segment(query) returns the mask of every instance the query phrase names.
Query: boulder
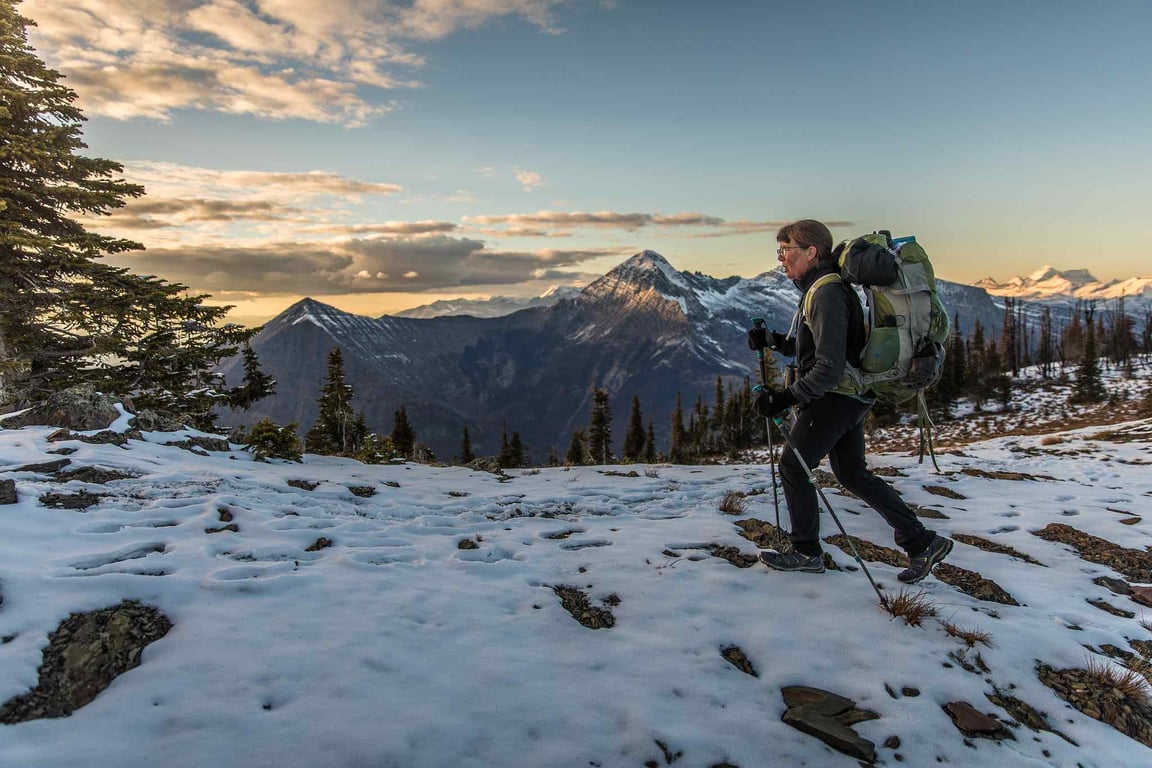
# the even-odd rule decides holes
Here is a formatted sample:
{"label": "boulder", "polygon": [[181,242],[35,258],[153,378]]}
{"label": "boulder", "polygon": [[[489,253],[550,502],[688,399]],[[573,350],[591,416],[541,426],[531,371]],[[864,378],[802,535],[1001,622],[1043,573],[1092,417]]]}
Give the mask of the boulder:
{"label": "boulder", "polygon": [[153,432],[174,432],[184,429],[183,423],[174,418],[150,409],[142,409],[130,421],[130,425],[142,431]]}
{"label": "boulder", "polygon": [[166,634],[173,625],[158,609],[132,601],[125,601],[113,607],[69,616],[50,636],[40,669],[38,685],[27,693],[14,697],[0,706],[0,723],[11,724],[44,718],[64,717],[91,702],[119,675],[139,665],[143,649]]}
{"label": "boulder", "polygon": [[499,475],[505,474],[496,457],[481,457],[474,460],[467,465],[467,468],[477,471],[484,471]]}
{"label": "boulder", "polygon": [[120,416],[112,397],[98,393],[91,385],[81,385],[52,394],[46,402],[38,404],[23,413],[3,420],[2,425],[6,428],[19,428],[31,425],[53,426],[84,431],[106,429]]}

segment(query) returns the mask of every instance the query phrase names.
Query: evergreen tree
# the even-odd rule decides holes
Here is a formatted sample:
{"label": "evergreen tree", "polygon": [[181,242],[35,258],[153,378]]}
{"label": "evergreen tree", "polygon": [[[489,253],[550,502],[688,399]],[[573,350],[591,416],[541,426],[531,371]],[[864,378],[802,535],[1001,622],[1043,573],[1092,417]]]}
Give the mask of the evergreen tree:
{"label": "evergreen tree", "polygon": [[390,437],[395,448],[400,455],[408,458],[415,457],[416,439],[416,433],[409,421],[405,407],[401,406],[394,414],[393,426]]}
{"label": "evergreen tree", "polygon": [[1050,307],[1045,306],[1042,311],[1040,322],[1037,355],[1037,361],[1042,378],[1046,379],[1052,377],[1055,358],[1055,350]]}
{"label": "evergreen tree", "polygon": [[242,385],[228,392],[228,405],[233,408],[247,410],[256,402],[275,393],[275,380],[263,371],[256,354],[250,345],[246,343],[243,352],[244,380]]}
{"label": "evergreen tree", "polygon": [[967,355],[969,374],[971,383],[970,390],[975,409],[979,412],[990,396],[987,375],[986,357],[987,351],[985,344],[984,331],[982,324],[977,319],[974,323],[973,335],[968,345],[968,351]]}
{"label": "evergreen tree", "polygon": [[686,463],[687,449],[687,434],[684,421],[681,392],[677,393],[675,408],[671,416],[671,429],[669,455],[669,460],[673,463]]}
{"label": "evergreen tree", "polygon": [[187,295],[185,286],[143,276],[100,262],[104,256],[141,249],[140,243],[90,233],[77,217],[104,215],[143,194],[143,188],[118,178],[123,167],[113,161],[83,156],[82,113],[75,103],[77,95],[62,83],[62,74],[45,66],[28,43],[27,28],[34,23],[17,13],[13,0],[0,0],[0,407],[22,405],[78,383],[89,382],[105,392],[132,395],[138,407],[159,408],[175,415],[191,414],[203,417],[226,399],[219,379],[210,369],[222,359],[235,355],[256,330],[229,324],[217,327],[231,307],[205,307],[202,296]]}
{"label": "evergreen tree", "polygon": [[351,404],[353,393],[352,387],[346,381],[343,365],[342,353],[339,347],[334,347],[328,356],[326,381],[322,387],[318,399],[319,413],[316,421],[305,437],[306,450],[313,453],[350,456],[356,453],[367,434],[362,415],[356,414]]}
{"label": "evergreen tree", "polygon": [[[658,461],[658,453],[656,447],[656,440],[654,432],[654,425],[650,418],[646,431],[643,458],[645,463],[653,464]],[[1152,392],[1152,388],[1148,391]]]}
{"label": "evergreen tree", "polygon": [[1096,326],[1094,319],[1095,305],[1090,301],[1084,311],[1084,338],[1082,358],[1076,376],[1073,392],[1069,402],[1078,403],[1100,403],[1107,397],[1097,357]]}
{"label": "evergreen tree", "polygon": [[470,464],[475,458],[469,433],[466,425],[463,429],[460,460],[462,464]]}
{"label": "evergreen tree", "polygon": [[593,396],[593,402],[588,433],[588,449],[591,454],[593,461],[602,464],[609,464],[613,458],[611,452],[611,416],[608,391],[594,387]]}
{"label": "evergreen tree", "polygon": [[573,433],[568,451],[566,457],[566,464],[576,466],[590,464],[592,460],[587,449],[583,430],[578,430]]}
{"label": "evergreen tree", "polygon": [[623,448],[623,457],[626,462],[640,462],[643,453],[645,440],[644,428],[639,397],[634,395],[628,429],[626,433]]}
{"label": "evergreen tree", "polygon": [[519,468],[527,466],[527,458],[526,449],[522,442],[522,440],[518,431],[513,431],[511,440],[509,446],[509,456],[511,460],[511,466]]}

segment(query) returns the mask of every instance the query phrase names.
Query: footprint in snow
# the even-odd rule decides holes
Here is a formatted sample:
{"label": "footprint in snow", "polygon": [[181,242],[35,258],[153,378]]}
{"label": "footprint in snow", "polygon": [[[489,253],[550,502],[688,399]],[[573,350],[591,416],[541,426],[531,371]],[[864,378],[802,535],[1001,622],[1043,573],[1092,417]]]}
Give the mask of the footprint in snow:
{"label": "footprint in snow", "polygon": [[579,550],[587,548],[591,548],[612,546],[613,542],[606,539],[589,539],[585,540],[565,541],[560,544],[560,548],[566,550]]}
{"label": "footprint in snow", "polygon": [[69,563],[70,568],[80,571],[88,571],[97,569],[105,566],[143,558],[156,553],[164,554],[168,546],[163,542],[151,542],[132,545],[112,552],[95,554]]}

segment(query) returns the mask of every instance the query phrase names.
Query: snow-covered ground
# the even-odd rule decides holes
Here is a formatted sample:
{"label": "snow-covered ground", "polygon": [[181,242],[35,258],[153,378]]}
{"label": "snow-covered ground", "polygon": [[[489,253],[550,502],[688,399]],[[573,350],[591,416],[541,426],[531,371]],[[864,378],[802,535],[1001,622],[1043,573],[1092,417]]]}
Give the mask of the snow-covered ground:
{"label": "snow-covered ground", "polygon": [[[660,766],[854,766],[858,763],[782,722],[781,686],[810,685],[841,693],[881,716],[854,729],[877,745],[879,763],[904,765],[1135,766],[1152,764],[1152,750],[1069,706],[1038,680],[1035,666],[1082,667],[1099,647],[1152,639],[1152,623],[1138,605],[1093,583],[1093,577],[1119,575],[1031,532],[1055,521],[1140,551],[1152,545],[1148,421],[1046,435],[1005,437],[967,444],[961,456],[942,456],[943,477],[903,453],[874,456],[874,463],[900,471],[892,480],[908,501],[948,515],[926,523],[942,533],[979,536],[1030,555],[1045,567],[957,542],[949,563],[978,572],[1010,592],[1020,606],[982,602],[931,577],[918,587],[940,613],[914,628],[882,611],[863,573],[785,574],[735,566],[709,553],[711,544],[756,551],[734,522],[748,517],[775,520],[768,468],[764,465],[609,467],[512,471],[510,479],[460,468],[369,465],[313,455],[298,463],[257,463],[240,450],[201,456],[160,443],[174,436],[154,434],[124,446],[48,441],[52,427],[0,430],[0,478],[15,478],[19,502],[0,508],[0,638],[0,703],[35,686],[46,637],[69,615],[135,599],[163,610],[175,627],[146,650],[141,663],[71,717],[0,726],[0,765],[24,768],[359,767]],[[959,699],[1010,720],[984,697],[995,686],[1047,713],[1052,726],[1072,739],[1015,726],[1015,741],[966,740],[941,707]],[[92,466],[134,475],[99,486],[11,469],[60,457],[46,451],[74,446],[70,468]],[[830,491],[829,498],[850,534],[891,547],[890,531],[863,503]],[[574,621],[550,587],[575,586],[615,615],[615,627],[593,630]],[[976,647],[989,672],[967,672],[949,656],[965,649],[940,623],[988,632],[992,647]],[[37,501],[44,493],[82,490],[109,495],[85,511],[48,508]],[[720,655],[730,644],[742,648],[760,675],[745,675]],[[729,491],[751,492],[743,515],[731,516],[717,509]],[[1029,474],[1034,479],[1000,480],[960,474],[964,467]],[[886,592],[897,594],[896,567],[868,564]],[[1122,619],[1085,602],[1098,597],[1137,615]],[[839,566],[853,566],[851,555],[827,546]],[[965,499],[943,498],[925,487],[944,486]],[[223,525],[223,509],[239,531],[205,532]],[[289,479],[319,482],[312,491],[290,486]],[[324,536],[333,546],[305,551]],[[825,512],[824,535],[837,533]],[[374,488],[366,499],[348,488]],[[899,748],[880,746],[899,735]]]}

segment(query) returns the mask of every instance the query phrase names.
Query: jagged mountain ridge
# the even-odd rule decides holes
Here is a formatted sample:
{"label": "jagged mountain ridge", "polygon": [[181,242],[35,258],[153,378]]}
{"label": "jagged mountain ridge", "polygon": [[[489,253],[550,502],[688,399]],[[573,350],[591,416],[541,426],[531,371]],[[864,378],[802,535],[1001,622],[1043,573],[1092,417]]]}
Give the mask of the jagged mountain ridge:
{"label": "jagged mountain ridge", "polygon": [[[688,410],[699,392],[710,403],[717,376],[741,383],[744,376],[758,377],[755,355],[747,348],[745,334],[752,317],[763,317],[772,329],[788,328],[799,293],[778,269],[752,278],[723,278],[678,271],[660,254],[645,250],[586,287],[576,297],[498,317],[370,318],[346,313],[311,299],[302,300],[268,323],[252,343],[265,370],[278,380],[277,394],[236,419],[250,424],[266,416],[280,423],[296,422],[304,431],[313,423],[327,356],[334,345],[342,348],[347,376],[356,396],[354,402],[373,430],[389,432],[395,410],[404,405],[421,441],[446,458],[458,453],[463,427],[468,427],[476,453],[496,453],[503,430],[518,431],[534,459],[543,462],[551,449],[563,457],[573,431],[586,426],[593,385],[609,390],[614,417],[614,444],[619,447],[635,395],[653,424],[660,443],[666,446],[669,418],[679,391]],[[995,333],[1002,312],[982,289],[941,282],[940,291],[946,306],[966,323],[976,318]],[[223,368],[230,381],[240,377],[238,360]]]}

